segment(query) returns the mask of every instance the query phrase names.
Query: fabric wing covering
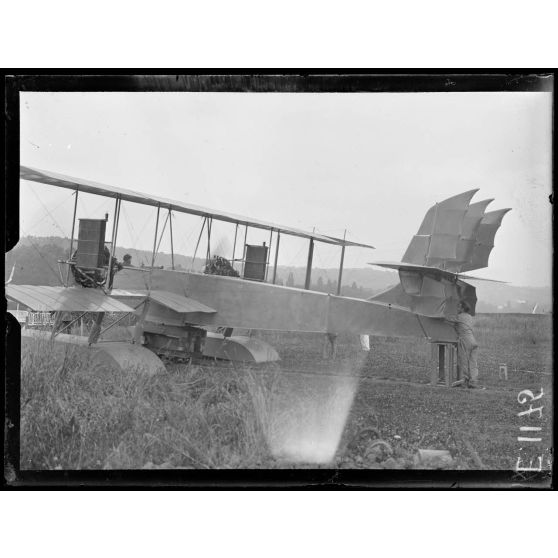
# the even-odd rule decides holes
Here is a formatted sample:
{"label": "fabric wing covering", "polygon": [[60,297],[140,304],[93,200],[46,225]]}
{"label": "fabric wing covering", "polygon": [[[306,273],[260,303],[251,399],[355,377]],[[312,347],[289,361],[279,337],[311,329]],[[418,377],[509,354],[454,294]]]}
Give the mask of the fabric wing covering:
{"label": "fabric wing covering", "polygon": [[103,312],[110,312],[129,313],[135,311],[130,306],[97,290],[74,287],[67,288],[63,287],[24,285],[11,285],[6,285],[6,297],[27,307],[34,311]]}
{"label": "fabric wing covering", "polygon": [[403,257],[402,262],[417,265],[435,267],[457,273],[487,267],[489,254],[494,244],[494,237],[508,209],[485,213],[485,209],[492,200],[484,200],[470,205],[470,200],[478,190],[474,189],[447,199],[435,205],[428,210],[417,233],[413,238]]}
{"label": "fabric wing covering", "polygon": [[468,209],[470,200],[477,190],[469,191],[449,198],[435,205],[428,210],[418,231],[402,259],[403,262],[438,267],[443,267],[443,262],[456,259],[456,248],[462,233],[462,224]]}
{"label": "fabric wing covering", "polygon": [[465,262],[461,267],[461,271],[466,271],[483,268],[488,266],[489,256],[494,245],[494,241],[496,233],[500,226],[505,215],[511,209],[503,209],[487,213],[483,217],[478,227],[475,237],[475,245],[469,262]]}
{"label": "fabric wing covering", "polygon": [[486,207],[494,200],[488,199],[470,205],[463,220],[461,236],[457,244],[456,253],[456,259],[452,262],[448,262],[446,269],[457,272],[461,271],[462,267],[472,259],[476,240],[476,236],[478,228],[483,218]]}

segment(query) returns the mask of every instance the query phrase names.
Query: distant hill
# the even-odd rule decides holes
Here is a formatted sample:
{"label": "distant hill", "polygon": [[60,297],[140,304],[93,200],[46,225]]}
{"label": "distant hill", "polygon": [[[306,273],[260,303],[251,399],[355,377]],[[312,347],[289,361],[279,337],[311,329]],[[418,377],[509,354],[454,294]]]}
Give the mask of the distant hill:
{"label": "distant hill", "polygon": [[[6,254],[5,281],[9,276],[13,265],[16,264],[13,283],[18,284],[47,285],[61,285],[58,259],[67,259],[69,240],[59,237],[23,237],[15,248]],[[478,299],[477,312],[517,312],[530,313],[537,304],[536,312],[546,312],[552,310],[552,295],[550,287],[524,287],[480,281],[475,283]],[[344,270],[342,281],[343,285],[342,294],[355,297],[366,298],[398,283],[398,276],[395,271],[371,268],[348,268]],[[312,268],[312,288],[325,292],[336,293],[338,269],[326,268]],[[277,283],[286,285],[303,286],[305,278],[305,268],[299,267],[279,266],[277,272]],[[116,256],[120,261],[127,252],[131,255],[134,265],[150,265],[152,252],[117,246]],[[175,268],[202,271],[205,264],[205,258],[196,258],[192,263],[192,258],[179,254],[174,254]],[[171,254],[158,252],[155,265],[171,266]]]}
{"label": "distant hill", "polygon": [[33,239],[21,239],[17,246],[5,255],[5,281],[9,276],[14,265],[15,265],[13,280],[13,284],[25,284],[55,286],[61,284],[60,273],[57,260],[67,258],[67,253],[62,246],[62,239],[55,237],[49,237],[33,243]]}

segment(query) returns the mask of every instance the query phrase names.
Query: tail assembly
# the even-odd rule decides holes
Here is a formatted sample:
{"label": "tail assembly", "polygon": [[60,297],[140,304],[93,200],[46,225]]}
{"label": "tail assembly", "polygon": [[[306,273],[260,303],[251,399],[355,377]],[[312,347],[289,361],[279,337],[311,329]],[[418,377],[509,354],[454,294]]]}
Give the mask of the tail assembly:
{"label": "tail assembly", "polygon": [[485,213],[486,207],[494,200],[490,199],[470,204],[471,199],[478,190],[470,190],[436,204],[428,210],[417,233],[413,238],[404,255],[401,262],[378,262],[371,264],[398,270],[401,283],[369,299],[408,308],[416,314],[429,317],[446,317],[457,314],[459,301],[465,300],[474,315],[477,298],[475,287],[462,280],[476,278],[459,274],[466,271],[487,267],[489,256],[494,245],[494,238],[504,216],[511,209],[506,209]]}

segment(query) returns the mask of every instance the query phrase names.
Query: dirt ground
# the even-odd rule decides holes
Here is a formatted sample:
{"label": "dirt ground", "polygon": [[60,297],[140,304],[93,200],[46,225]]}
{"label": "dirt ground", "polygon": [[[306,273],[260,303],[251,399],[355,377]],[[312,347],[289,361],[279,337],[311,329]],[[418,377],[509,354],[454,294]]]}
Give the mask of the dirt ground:
{"label": "dirt ground", "polygon": [[[276,345],[282,358],[281,367],[285,373],[307,373],[308,382],[312,382],[312,374],[355,374],[359,376],[359,383],[338,454],[338,466],[363,467],[373,465],[362,458],[363,446],[351,443],[361,430],[372,427],[377,429],[382,439],[388,441],[397,455],[408,455],[420,448],[449,450],[454,458],[452,468],[514,469],[521,458],[520,466],[529,466],[529,461],[542,456],[542,468],[550,469],[552,432],[552,327],[550,315],[479,315],[476,320],[476,332],[480,347],[479,360],[480,380],[485,390],[430,386],[430,346],[423,340],[371,337],[370,353],[361,352],[358,339],[344,337],[338,340],[338,357],[333,363],[322,359],[323,340],[322,336],[305,336],[303,344],[300,337],[288,334],[268,334],[269,341]],[[518,416],[522,412],[529,409],[531,395],[522,390],[530,390],[533,397],[544,395],[532,403],[534,408],[543,406],[542,411]],[[499,363],[506,363],[508,370],[508,380],[499,377]],[[540,442],[518,441],[518,437],[541,438]],[[534,427],[542,430],[522,432],[520,427]],[[528,400],[521,405],[517,397]]]}

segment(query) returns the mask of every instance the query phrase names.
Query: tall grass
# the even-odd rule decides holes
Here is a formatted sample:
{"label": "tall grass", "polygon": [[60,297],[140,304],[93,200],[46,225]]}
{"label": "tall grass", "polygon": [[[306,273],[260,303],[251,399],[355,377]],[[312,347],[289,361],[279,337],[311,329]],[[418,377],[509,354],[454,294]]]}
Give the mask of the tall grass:
{"label": "tall grass", "polygon": [[21,374],[21,468],[26,469],[139,468],[168,467],[197,468],[260,467],[270,458],[267,446],[271,426],[269,420],[275,372],[188,365],[174,365],[167,374],[150,377],[129,371],[117,371],[94,364],[85,348],[63,347],[46,342],[36,342],[24,351]]}
{"label": "tall grass", "polygon": [[[524,314],[520,315],[506,314],[481,314],[475,317],[475,336],[480,346],[479,355],[479,364],[481,371],[481,376],[489,376],[497,374],[499,363],[506,363],[509,369],[514,371],[525,370],[549,374],[553,372],[552,357],[552,345],[553,331],[551,315],[534,315]],[[524,382],[526,378],[517,378]]]}
{"label": "tall grass", "polygon": [[512,346],[525,344],[540,345],[552,342],[552,323],[551,316],[547,315],[511,314],[478,314],[475,319],[475,329],[476,335],[482,343],[489,345],[494,344],[504,344]]}

